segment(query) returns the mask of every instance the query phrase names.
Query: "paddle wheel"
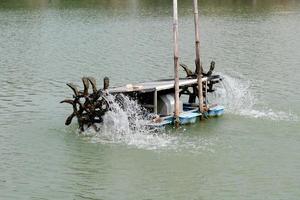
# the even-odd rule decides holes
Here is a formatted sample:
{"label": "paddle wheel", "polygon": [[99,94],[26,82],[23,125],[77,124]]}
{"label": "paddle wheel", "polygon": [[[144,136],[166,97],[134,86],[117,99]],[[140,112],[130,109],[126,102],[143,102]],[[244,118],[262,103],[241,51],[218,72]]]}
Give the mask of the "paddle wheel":
{"label": "paddle wheel", "polygon": [[[65,99],[59,103],[67,103],[73,106],[73,110],[72,114],[68,116],[65,122],[65,125],[70,125],[74,117],[76,117],[79,125],[80,130],[83,131],[93,125],[96,130],[95,123],[101,123],[103,120],[103,116],[109,109],[110,105],[108,100],[106,97],[107,95],[106,90],[109,84],[109,79],[107,78],[104,79],[104,88],[100,90],[97,89],[96,84],[96,80],[92,77],[83,77],[82,82],[84,87],[82,91],[78,90],[77,86],[71,83],[66,83],[72,90],[74,94],[72,99]],[[92,90],[93,91],[89,92],[90,84],[92,86]]]}

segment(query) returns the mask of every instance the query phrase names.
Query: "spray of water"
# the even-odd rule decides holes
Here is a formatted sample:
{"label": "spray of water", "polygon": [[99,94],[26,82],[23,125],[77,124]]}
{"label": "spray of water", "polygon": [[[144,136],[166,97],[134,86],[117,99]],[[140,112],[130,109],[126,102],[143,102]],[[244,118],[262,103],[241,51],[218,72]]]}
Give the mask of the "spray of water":
{"label": "spray of water", "polygon": [[270,108],[266,107],[262,108],[259,108],[258,104],[261,100],[257,99],[253,94],[251,88],[251,82],[246,80],[243,76],[236,74],[232,76],[225,75],[223,74],[224,79],[219,86],[216,91],[211,97],[213,100],[226,107],[226,112],[231,113],[237,115],[249,117],[254,118],[261,118],[273,120],[298,121],[298,116],[294,114],[289,111],[288,112],[284,111],[274,111]]}
{"label": "spray of water", "polygon": [[[128,97],[123,95],[116,97],[112,95],[109,95],[108,98],[110,102],[110,108],[111,110],[106,113],[103,119],[103,124],[97,125],[99,130],[102,130],[97,132],[93,129],[89,129],[83,134],[87,135],[92,136],[92,142],[113,143],[124,144],[140,148],[149,149],[155,149],[165,147],[176,141],[176,138],[166,133],[165,128],[155,127],[149,126],[152,116],[147,113],[147,111],[138,104],[137,101],[133,100]],[[120,104],[120,97],[122,99]]]}
{"label": "spray of water", "polygon": [[117,144],[122,144],[136,148],[151,150],[161,150],[184,151],[188,150],[192,152],[206,152],[215,153],[212,147],[216,141],[217,143],[217,138],[200,138],[196,136],[194,137],[185,137],[187,130],[183,127],[177,130],[176,129],[176,134],[172,134],[174,128],[170,127],[167,128],[163,127],[153,127],[149,126],[152,116],[148,114],[146,110],[140,106],[137,102],[124,95],[121,96],[122,101],[121,105],[119,99],[109,94],[108,98],[110,102],[110,106],[111,110],[104,115],[104,123],[97,125],[100,131],[96,131],[92,127],[81,134],[89,137],[92,143]]}

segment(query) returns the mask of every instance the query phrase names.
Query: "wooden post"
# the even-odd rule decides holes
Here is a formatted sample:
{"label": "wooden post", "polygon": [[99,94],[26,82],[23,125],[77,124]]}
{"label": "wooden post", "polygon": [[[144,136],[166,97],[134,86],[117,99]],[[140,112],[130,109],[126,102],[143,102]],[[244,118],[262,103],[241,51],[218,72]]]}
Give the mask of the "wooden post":
{"label": "wooden post", "polygon": [[177,4],[177,0],[173,0],[173,31],[174,49],[174,72],[175,90],[175,111],[174,115],[175,119],[175,127],[178,127],[180,122],[179,121],[179,98],[179,56],[178,37],[178,15],[177,10],[178,12]]}
{"label": "wooden post", "polygon": [[202,70],[200,56],[200,43],[199,24],[198,5],[198,0],[193,0],[194,14],[195,35],[195,49],[196,57],[195,61],[196,67],[197,80],[198,86],[198,90],[199,108],[200,112],[203,113],[203,100],[202,81]]}

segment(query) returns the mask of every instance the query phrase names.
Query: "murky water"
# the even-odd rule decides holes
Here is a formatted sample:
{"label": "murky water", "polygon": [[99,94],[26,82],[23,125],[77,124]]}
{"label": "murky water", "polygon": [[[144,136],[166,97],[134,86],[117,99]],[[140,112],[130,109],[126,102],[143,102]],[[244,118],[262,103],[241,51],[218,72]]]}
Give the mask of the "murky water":
{"label": "murky water", "polygon": [[[80,77],[87,75],[96,77],[99,83],[104,76],[109,76],[113,85],[161,78],[172,77],[172,2],[160,0],[105,0],[101,1],[33,0],[0,0],[0,199],[281,199],[298,199],[300,195],[300,92],[298,88],[300,76],[300,1],[263,0],[259,1],[227,0],[200,1],[201,19],[201,52],[204,66],[208,66],[211,60],[216,60],[216,70],[224,75],[225,79],[215,98],[227,107],[227,113],[223,117],[183,127],[177,131],[166,129],[158,134],[142,129],[129,130],[122,119],[127,113],[112,113],[107,117],[114,125],[97,134],[78,135],[75,124],[70,127],[64,127],[64,121],[72,108],[57,103],[72,93],[64,84],[71,81],[81,85]],[[194,58],[192,5],[190,1],[179,1],[180,54],[181,61],[191,66]]]}

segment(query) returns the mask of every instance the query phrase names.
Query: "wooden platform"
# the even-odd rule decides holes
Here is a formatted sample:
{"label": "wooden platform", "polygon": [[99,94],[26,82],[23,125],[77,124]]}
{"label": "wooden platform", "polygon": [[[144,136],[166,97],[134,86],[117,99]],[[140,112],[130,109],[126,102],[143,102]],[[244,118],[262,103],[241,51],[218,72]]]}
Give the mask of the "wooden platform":
{"label": "wooden platform", "polygon": [[[174,79],[166,79],[162,80],[152,81],[147,82],[132,84],[128,84],[124,86],[116,87],[109,88],[108,91],[110,93],[118,93],[137,92],[149,92],[166,90],[174,88]],[[179,83],[179,87],[192,85],[197,84],[197,79],[193,79],[183,78],[185,79],[180,79]],[[202,79],[203,82],[207,81],[207,79],[208,78],[204,77]]]}

